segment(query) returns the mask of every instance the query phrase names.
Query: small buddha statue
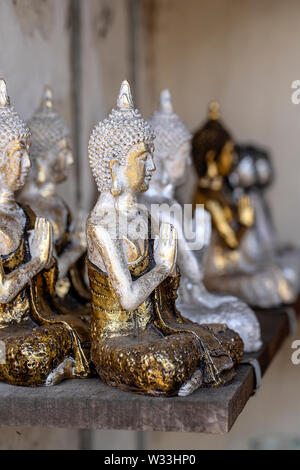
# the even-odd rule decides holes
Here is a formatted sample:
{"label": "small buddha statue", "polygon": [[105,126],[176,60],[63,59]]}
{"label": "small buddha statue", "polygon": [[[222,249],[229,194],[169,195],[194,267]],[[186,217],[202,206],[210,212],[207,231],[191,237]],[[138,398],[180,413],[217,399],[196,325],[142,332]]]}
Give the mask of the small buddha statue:
{"label": "small buddha statue", "polygon": [[57,271],[53,253],[53,239],[51,222],[42,217],[37,217],[27,206],[16,203],[15,192],[23,188],[31,164],[29,156],[30,142],[30,132],[23,121],[10,105],[5,81],[0,78],[0,265],[0,340],[5,352],[5,360],[0,362],[0,380],[14,385],[33,386],[45,384],[53,385],[65,378],[86,377],[89,372],[89,365],[84,350],[82,339],[88,336],[88,332],[79,318],[73,318],[57,309],[54,291]]}
{"label": "small buddha statue", "polygon": [[228,178],[229,184],[233,195],[244,193],[250,197],[255,213],[255,224],[245,240],[244,246],[248,256],[256,261],[265,260],[279,265],[283,271],[285,276],[295,288],[300,287],[300,250],[295,247],[286,245],[279,244],[271,212],[265,193],[266,189],[271,185],[274,179],[274,169],[268,152],[256,146],[250,145],[236,145],[235,150],[237,157],[232,170]]}
{"label": "small buddha statue", "polygon": [[219,386],[231,380],[235,376],[234,367],[243,354],[243,345],[239,335],[220,324],[200,326],[182,317],[175,305],[177,287],[179,282],[176,269],[176,231],[170,223],[162,224],[159,229],[151,222],[148,212],[140,210],[137,198],[139,193],[147,190],[155,167],[152,156],[154,135],[149,125],[134,107],[128,82],[124,81],[121,86],[116,109],[113,109],[109,117],[95,127],[89,140],[89,152],[90,164],[100,193],[99,198],[87,221],[88,269],[92,300],[91,331],[91,358],[99,375],[106,383],[128,391],[156,396],[187,395],[200,386]]}
{"label": "small buddha statue", "polygon": [[203,127],[196,132],[192,140],[192,154],[195,167],[199,178],[194,200],[194,204],[204,204],[206,209],[211,213],[213,228],[212,241],[207,258],[205,277],[205,282],[208,288],[217,292],[225,292],[237,296],[251,305],[263,308],[270,308],[293,303],[297,295],[295,288],[280,267],[276,263],[261,261],[257,262],[249,257],[244,245],[248,235],[255,225],[255,212],[249,195],[242,192],[236,192],[235,198],[229,186],[230,175],[236,158],[232,137],[221,122],[218,103],[214,102],[210,104],[208,120]]}
{"label": "small buddha statue", "polygon": [[72,217],[69,207],[57,192],[57,186],[66,180],[69,166],[74,163],[70,137],[70,130],[54,108],[52,92],[47,86],[39,108],[28,123],[31,134],[32,147],[31,151],[32,167],[29,173],[27,182],[19,197],[20,201],[29,205],[36,214],[50,220],[53,225],[56,256],[58,261],[59,277],[56,286],[56,293],[70,306],[81,305],[88,313],[89,309],[90,294],[86,284],[85,273],[85,260],[86,248],[85,225],[86,219],[80,216],[77,225],[72,224]]}
{"label": "small buddha statue", "polygon": [[193,224],[198,232],[204,233],[204,244],[202,248],[197,250],[192,250],[184,232],[182,212],[181,207],[175,196],[175,191],[185,180],[187,167],[190,162],[190,146],[191,136],[186,126],[173,110],[170,93],[168,90],[163,90],[160,96],[160,109],[154,112],[148,122],[156,135],[154,157],[156,170],[153,174],[150,185],[149,190],[142,194],[141,201],[151,209],[152,204],[159,204],[159,218],[161,223],[170,221],[170,208],[172,208],[171,221],[178,233],[178,264],[181,275],[177,305],[182,311],[186,317],[200,324],[213,323],[224,323],[240,335],[244,343],[245,352],[252,352],[257,350],[261,347],[260,328],[258,321],[253,311],[243,301],[231,296],[221,296],[208,292],[203,283],[206,254],[210,242],[211,224],[209,213],[205,210],[204,217],[204,227],[197,227],[195,219]]}

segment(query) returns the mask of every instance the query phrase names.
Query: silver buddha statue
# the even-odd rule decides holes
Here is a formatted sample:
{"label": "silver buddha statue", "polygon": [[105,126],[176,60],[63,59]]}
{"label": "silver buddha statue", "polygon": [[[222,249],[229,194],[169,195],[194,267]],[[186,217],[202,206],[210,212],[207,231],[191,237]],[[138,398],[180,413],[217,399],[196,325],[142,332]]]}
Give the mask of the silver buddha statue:
{"label": "silver buddha statue", "polygon": [[59,278],[56,284],[56,291],[58,295],[67,305],[81,308],[83,312],[89,313],[90,295],[86,280],[87,276],[85,263],[86,245],[85,226],[86,218],[79,210],[77,219],[73,221],[70,209],[58,192],[58,186],[67,179],[69,167],[74,163],[72,150],[70,130],[55,108],[52,92],[50,88],[46,87],[39,107],[28,123],[31,134],[32,147],[31,151],[32,167],[25,186],[19,197],[20,201],[30,206],[37,215],[45,217],[51,221],[54,233],[55,248],[59,271]]}
{"label": "silver buddha statue", "polygon": [[237,197],[238,194],[247,194],[250,198],[254,209],[255,217],[255,222],[244,241],[244,248],[250,258],[258,262],[264,260],[278,265],[283,272],[285,277],[296,289],[300,287],[300,250],[293,246],[280,244],[277,235],[270,208],[265,193],[266,189],[271,185],[274,179],[274,169],[269,154],[265,150],[253,145],[236,145],[235,149],[236,155],[236,161],[228,179],[230,188],[232,189],[233,197]]}
{"label": "silver buddha statue", "polygon": [[[201,249],[192,250],[186,237],[182,225],[182,218],[175,215],[182,212],[180,204],[176,199],[175,192],[176,188],[184,182],[187,167],[190,163],[190,147],[191,135],[186,126],[173,110],[169,90],[163,90],[160,97],[160,107],[148,121],[156,134],[154,156],[156,168],[151,180],[149,190],[141,195],[140,201],[150,208],[152,204],[160,204],[158,216],[160,223],[171,221],[179,234],[178,239],[178,260],[181,276],[177,305],[186,317],[200,324],[213,323],[225,323],[230,328],[238,332],[243,340],[246,352],[256,351],[261,347],[260,328],[258,321],[253,311],[243,302],[235,297],[216,295],[208,292],[203,283],[206,256],[210,241],[211,229],[211,221],[209,213],[202,208],[197,210],[204,211],[204,221],[203,226],[197,226],[193,224],[199,235],[202,235],[203,245]],[[171,218],[168,208],[172,206],[173,211]]]}

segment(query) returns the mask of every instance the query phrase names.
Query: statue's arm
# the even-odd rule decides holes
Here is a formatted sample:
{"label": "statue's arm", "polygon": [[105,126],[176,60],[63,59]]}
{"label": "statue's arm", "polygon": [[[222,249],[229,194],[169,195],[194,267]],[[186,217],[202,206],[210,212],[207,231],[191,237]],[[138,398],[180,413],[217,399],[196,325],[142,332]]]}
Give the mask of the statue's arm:
{"label": "statue's arm", "polygon": [[52,261],[52,257],[53,237],[51,224],[45,218],[36,218],[34,231],[30,243],[30,248],[32,259],[28,262],[20,266],[8,274],[5,274],[2,261],[0,259],[0,303],[4,304],[12,301],[16,296],[32,279],[36,275]]}
{"label": "statue's arm", "polygon": [[57,256],[58,262],[59,274],[59,278],[61,279],[65,277],[73,264],[74,264],[79,260],[86,250],[86,247],[76,243],[71,243],[64,251],[60,256]]}
{"label": "statue's arm", "polygon": [[[113,240],[107,230],[100,226],[93,226],[89,225],[87,229],[89,241],[94,244],[96,250],[99,250],[105,266],[107,274],[119,300],[123,308],[129,311],[134,310],[146,300],[153,291],[172,271],[174,262],[168,262],[168,249],[172,244],[166,232],[165,242],[161,242],[159,250],[161,256],[157,265],[150,271],[133,281],[127,265],[127,261],[124,254],[119,240]],[[163,252],[166,246],[165,255],[165,260]],[[176,257],[174,252],[173,257]]]}
{"label": "statue's arm", "polygon": [[171,223],[175,228],[177,232],[177,260],[180,271],[182,275],[187,277],[192,283],[197,283],[201,282],[203,276],[202,275],[201,269],[193,251],[192,252],[190,248],[187,240],[186,240],[184,231],[181,220],[180,222],[177,217],[170,218],[170,214],[163,212],[165,211],[160,211],[160,223]]}
{"label": "statue's arm", "polygon": [[228,221],[221,205],[217,201],[209,200],[206,204],[206,209],[210,212],[212,219],[213,224],[215,227],[219,235],[224,241],[228,247],[233,249],[237,248],[239,244],[239,240],[236,234],[230,225]]}
{"label": "statue's arm", "polygon": [[58,257],[59,277],[60,279],[65,278],[71,267],[81,258],[81,256],[85,253],[87,248],[85,228],[86,224],[87,214],[81,209],[78,214],[76,222],[74,227],[71,231],[71,242],[65,249],[62,254]]}
{"label": "statue's arm", "polygon": [[0,304],[5,304],[12,301],[25,286],[31,281],[33,277],[37,275],[43,268],[39,259],[33,259],[27,263],[14,270],[14,271],[6,275],[5,275],[3,267],[2,261],[0,261]]}

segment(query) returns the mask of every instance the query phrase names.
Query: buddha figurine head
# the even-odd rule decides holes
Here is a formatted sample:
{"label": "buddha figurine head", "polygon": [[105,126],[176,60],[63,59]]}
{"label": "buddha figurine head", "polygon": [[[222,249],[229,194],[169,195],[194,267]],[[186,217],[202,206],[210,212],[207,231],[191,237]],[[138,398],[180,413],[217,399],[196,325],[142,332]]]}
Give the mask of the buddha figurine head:
{"label": "buddha figurine head", "polygon": [[124,192],[134,194],[148,190],[152,174],[155,169],[153,158],[153,148],[154,135],[150,126],[141,116],[137,109],[134,108],[130,87],[128,81],[123,81],[121,86],[116,108],[114,108],[108,118],[97,124],[91,135],[88,149],[91,169],[97,185],[99,192],[109,192],[114,196],[120,195]]}
{"label": "buddha figurine head", "polygon": [[158,110],[150,117],[149,122],[155,133],[155,152],[154,152],[156,168],[157,168],[152,180],[152,184],[158,183],[160,187],[170,185],[173,187],[179,186],[183,181],[186,172],[186,168],[190,163],[190,145],[191,135],[187,127],[173,110],[170,93],[169,90],[162,90],[160,97],[160,105]]}
{"label": "buddha figurine head", "polygon": [[0,78],[0,180],[1,190],[12,192],[19,190],[24,186],[31,164],[29,156],[30,138],[30,132],[25,123],[18,115],[10,104],[10,100],[8,96],[6,84],[4,80]]}
{"label": "buddha figurine head", "polygon": [[199,187],[215,190],[220,190],[223,184],[224,179],[230,172],[235,158],[233,141],[231,136],[220,121],[220,115],[219,104],[216,102],[211,102],[209,106],[209,113],[208,120],[203,127],[194,134],[192,141],[192,155],[194,164],[199,177]]}
{"label": "buddha figurine head", "polygon": [[229,186],[233,189],[239,188],[244,189],[248,189],[253,187],[256,185],[257,179],[256,169],[255,162],[255,154],[254,149],[249,146],[237,145],[235,147],[236,158],[232,170],[228,176]]}
{"label": "buddha figurine head", "polygon": [[32,146],[31,153],[33,168],[30,174],[30,178],[35,180],[39,184],[50,183],[57,184],[66,180],[68,167],[74,163],[71,144],[70,131],[67,125],[54,109],[52,90],[46,86],[40,107],[32,117],[28,124],[32,135],[31,140]]}
{"label": "buddha figurine head", "polygon": [[255,165],[257,177],[257,186],[261,188],[266,188],[272,184],[274,179],[274,168],[269,154],[266,150],[259,148],[255,147],[256,155],[255,161]]}
{"label": "buddha figurine head", "polygon": [[235,145],[236,159],[232,170],[228,178],[229,186],[234,189],[238,188],[247,189],[255,187],[264,188],[271,184],[273,177],[273,168],[269,156],[267,152],[253,145]]}

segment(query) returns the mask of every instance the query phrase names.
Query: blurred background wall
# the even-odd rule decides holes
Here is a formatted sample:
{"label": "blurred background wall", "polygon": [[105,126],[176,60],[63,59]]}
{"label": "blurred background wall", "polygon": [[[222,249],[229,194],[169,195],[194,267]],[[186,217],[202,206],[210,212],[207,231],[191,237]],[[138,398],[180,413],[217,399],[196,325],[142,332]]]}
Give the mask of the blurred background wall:
{"label": "blurred background wall", "polygon": [[[6,79],[12,102],[26,120],[39,104],[45,83],[53,87],[58,108],[73,130],[76,164],[61,191],[73,210],[78,204],[89,210],[96,196],[95,187],[88,165],[87,144],[90,132],[95,123],[104,117],[114,105],[121,81],[127,77],[132,83],[136,103],[147,118],[156,105],[160,89],[168,87],[172,93],[175,109],[193,131],[206,117],[207,104],[212,98],[220,101],[224,122],[238,142],[252,141],[269,148],[273,155],[277,177],[269,196],[280,238],[299,243],[300,223],[298,212],[300,193],[299,177],[300,167],[300,107],[291,103],[291,83],[300,77],[299,43],[300,3],[296,0],[184,0],[0,0],[0,75]],[[297,398],[299,386],[299,369],[290,362],[291,340],[288,340],[265,377],[261,392],[250,401],[230,434],[225,436],[207,436],[191,434],[108,432],[81,433],[77,431],[0,428],[0,448],[58,448],[78,448],[83,445],[95,448],[133,448],[137,446],[152,448],[247,448],[250,437],[263,433],[286,432],[300,434],[298,418],[300,412]],[[189,202],[194,176],[190,174],[187,186],[179,191],[182,201]]]}
{"label": "blurred background wall", "polygon": [[[144,0],[141,14],[145,40],[140,49],[141,56],[139,71],[139,96],[141,108],[147,116],[151,113],[159,95],[161,89],[168,87],[172,93],[175,109],[191,130],[195,130],[206,118],[207,104],[211,99],[220,100],[223,121],[238,142],[252,141],[267,147],[273,154],[277,176],[276,183],[269,194],[276,223],[281,239],[298,242],[300,230],[299,203],[300,193],[299,185],[300,153],[299,137],[300,123],[300,107],[291,103],[291,82],[299,78],[300,62],[299,45],[300,4],[298,0],[289,0],[285,2],[278,0],[185,0]],[[192,186],[190,180],[180,195],[188,203]]]}

